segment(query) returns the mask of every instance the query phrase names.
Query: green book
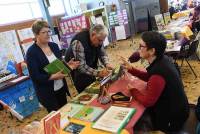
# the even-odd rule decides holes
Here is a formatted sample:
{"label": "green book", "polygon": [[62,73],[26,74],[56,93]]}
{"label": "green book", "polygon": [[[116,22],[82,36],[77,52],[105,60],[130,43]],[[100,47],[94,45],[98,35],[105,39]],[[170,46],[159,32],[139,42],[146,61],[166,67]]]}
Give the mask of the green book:
{"label": "green book", "polygon": [[97,107],[85,105],[80,111],[76,113],[73,117],[74,118],[85,121],[90,122],[94,122],[104,111],[105,110],[99,107]]}
{"label": "green book", "polygon": [[63,73],[66,74],[70,73],[71,72],[71,68],[65,63],[62,61],[58,59],[55,60],[51,63],[44,67],[44,70],[49,74],[54,74],[62,70],[63,70]]}

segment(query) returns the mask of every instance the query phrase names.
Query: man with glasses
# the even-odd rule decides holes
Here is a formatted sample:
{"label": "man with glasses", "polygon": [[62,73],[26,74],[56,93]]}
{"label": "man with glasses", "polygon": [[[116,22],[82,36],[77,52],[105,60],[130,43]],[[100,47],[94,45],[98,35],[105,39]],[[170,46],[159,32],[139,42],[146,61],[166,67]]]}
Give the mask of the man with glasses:
{"label": "man with glasses", "polygon": [[[89,30],[85,30],[79,33],[72,39],[71,44],[67,51],[66,50],[65,60],[68,61],[72,58],[76,58],[74,59],[80,61],[80,65],[77,69],[72,72],[72,76],[74,83],[75,86],[79,93],[82,91],[89,85],[96,80],[96,77],[102,77],[100,78],[107,76],[109,73],[108,69],[112,69],[111,65],[108,62],[108,57],[105,52],[104,48],[103,43],[105,39],[108,34],[107,28],[102,25],[98,24],[94,26]],[[105,68],[100,71],[96,68],[98,68],[98,59],[102,62],[105,67]]]}

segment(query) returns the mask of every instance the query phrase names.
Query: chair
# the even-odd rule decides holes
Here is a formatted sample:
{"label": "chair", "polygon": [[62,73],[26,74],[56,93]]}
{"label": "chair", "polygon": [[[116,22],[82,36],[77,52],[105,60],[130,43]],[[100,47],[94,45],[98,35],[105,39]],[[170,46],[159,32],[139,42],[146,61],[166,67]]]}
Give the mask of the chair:
{"label": "chair", "polygon": [[178,57],[182,59],[181,66],[183,65],[184,60],[185,60],[195,76],[196,77],[197,77],[196,72],[195,74],[194,70],[189,62],[189,60],[188,60],[191,56],[195,55],[199,61],[200,61],[200,60],[196,53],[198,47],[199,41],[197,40],[192,41],[189,45],[184,45],[183,48],[182,47],[180,53]]}
{"label": "chair", "polygon": [[195,132],[198,122],[195,111],[196,105],[192,104],[189,104],[190,109],[190,113],[188,118],[183,126],[183,128],[178,132],[175,133],[177,134],[195,134]]}

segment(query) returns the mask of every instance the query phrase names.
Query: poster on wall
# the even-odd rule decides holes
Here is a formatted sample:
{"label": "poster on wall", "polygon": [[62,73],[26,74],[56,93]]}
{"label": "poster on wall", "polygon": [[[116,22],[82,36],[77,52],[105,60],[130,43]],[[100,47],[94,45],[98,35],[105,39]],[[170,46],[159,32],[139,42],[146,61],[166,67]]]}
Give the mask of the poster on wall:
{"label": "poster on wall", "polygon": [[164,20],[162,14],[157,14],[159,15],[155,15],[155,19],[157,26],[158,30],[162,30],[166,27],[165,26]]}
{"label": "poster on wall", "polygon": [[17,30],[17,32],[19,36],[20,41],[23,42],[25,40],[29,39],[33,39],[34,37],[34,35],[31,29],[32,28],[24,28],[26,29]]}
{"label": "poster on wall", "polygon": [[4,63],[0,65],[2,66],[0,67],[6,66],[7,62],[10,60],[12,60],[16,62],[16,63],[20,63],[20,62],[24,61],[23,55],[17,38],[15,30],[10,30],[12,31],[0,32],[0,59],[1,63]]}

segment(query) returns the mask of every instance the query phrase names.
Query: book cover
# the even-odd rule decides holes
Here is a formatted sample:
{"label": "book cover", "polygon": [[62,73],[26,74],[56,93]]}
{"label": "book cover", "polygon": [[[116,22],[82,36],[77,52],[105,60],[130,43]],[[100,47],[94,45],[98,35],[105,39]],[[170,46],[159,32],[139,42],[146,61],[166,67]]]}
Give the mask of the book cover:
{"label": "book cover", "polygon": [[114,81],[118,80],[122,75],[123,73],[123,67],[121,66],[119,66],[115,68],[112,72],[111,80]]}
{"label": "book cover", "polygon": [[102,130],[107,131],[114,133],[119,133],[123,127],[127,124],[129,120],[135,112],[136,111],[135,108],[121,107],[115,106],[111,106],[100,118],[96,121],[92,127],[93,128]]}
{"label": "book cover", "polygon": [[98,94],[100,91],[100,82],[98,81],[96,81],[94,82],[87,87],[86,87],[85,91],[89,93]]}
{"label": "book cover", "polygon": [[163,14],[165,23],[165,25],[168,25],[170,22],[171,21],[170,14],[171,13],[167,12]]}
{"label": "book cover", "polygon": [[45,134],[59,134],[60,128],[60,120],[61,116],[59,111],[54,112],[56,111],[52,112],[44,118],[44,128]]}
{"label": "book cover", "polygon": [[104,111],[105,110],[99,107],[95,107],[86,105],[87,106],[85,106],[77,113],[72,117],[77,119],[86,121],[91,122],[95,121]]}
{"label": "book cover", "polygon": [[68,132],[72,134],[79,134],[81,131],[85,126],[83,125],[70,122],[64,129],[64,131]]}
{"label": "book cover", "polygon": [[69,103],[67,105],[63,106],[60,110],[61,114],[62,112],[61,117],[61,128],[64,128],[66,125],[67,124],[69,123],[69,118],[73,117],[76,113],[80,111],[80,109],[84,107],[85,106],[81,104]]}
{"label": "book cover", "polygon": [[56,73],[62,70],[63,70],[63,73],[66,74],[70,73],[71,72],[71,68],[64,62],[58,59],[55,60],[51,63],[44,67],[44,69],[47,73],[52,74]]}

